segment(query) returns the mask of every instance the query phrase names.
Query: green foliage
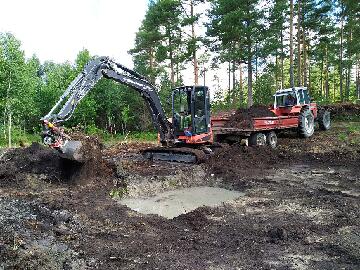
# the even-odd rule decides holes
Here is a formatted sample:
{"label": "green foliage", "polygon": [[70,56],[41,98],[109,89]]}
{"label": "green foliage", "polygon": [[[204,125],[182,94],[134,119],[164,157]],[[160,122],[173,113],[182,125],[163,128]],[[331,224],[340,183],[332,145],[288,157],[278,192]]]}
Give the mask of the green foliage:
{"label": "green foliage", "polygon": [[110,192],[109,194],[111,198],[116,199],[120,199],[124,197],[124,196],[128,194],[128,189],[125,187],[121,188],[113,188]]}
{"label": "green foliage", "polygon": [[[13,127],[12,130],[12,146],[14,147],[30,145],[33,142],[41,142],[40,132],[36,132],[32,133],[27,132],[23,129],[19,127]],[[8,145],[8,140],[4,136],[0,136],[0,147],[7,147]],[[0,134],[2,134],[8,130],[4,130],[4,125],[0,126]]]}
{"label": "green foliage", "polygon": [[273,102],[273,95],[275,92],[275,84],[274,77],[269,73],[264,73],[257,79],[254,85],[254,103],[257,104],[272,104]]}

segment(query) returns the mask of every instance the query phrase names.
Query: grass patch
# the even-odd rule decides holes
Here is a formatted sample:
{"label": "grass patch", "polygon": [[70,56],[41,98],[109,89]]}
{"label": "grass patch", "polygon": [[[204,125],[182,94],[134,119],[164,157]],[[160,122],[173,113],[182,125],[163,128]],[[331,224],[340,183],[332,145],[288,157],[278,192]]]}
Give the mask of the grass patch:
{"label": "grass patch", "polygon": [[157,141],[157,132],[153,131],[141,131],[143,132],[135,131],[129,131],[125,134],[120,133],[116,134],[112,134],[104,130],[98,128],[94,126],[88,126],[85,130],[85,134],[90,135],[96,136],[103,140],[103,141],[111,144],[113,142],[115,143],[121,141],[136,141],[153,142]]}
{"label": "grass patch", "polygon": [[338,135],[339,140],[347,144],[351,145],[356,146],[360,145],[360,123],[356,122],[342,122],[342,131]]}
{"label": "grass patch", "polygon": [[126,188],[115,188],[111,190],[109,194],[111,198],[116,199],[121,199],[126,195],[128,194],[128,189]]}
{"label": "grass patch", "polygon": [[[336,116],[331,116],[332,120],[338,121],[353,122],[360,122],[360,115],[334,115]],[[360,123],[358,123],[359,124],[360,126]]]}
{"label": "grass patch", "polygon": [[[40,143],[42,141],[40,133],[28,133],[26,132],[22,129],[15,127],[12,129],[11,136],[11,143],[12,147],[27,146],[31,144],[33,142],[38,142]],[[0,147],[8,147],[8,134],[7,129],[5,133],[3,128],[0,128]]]}
{"label": "grass patch", "polygon": [[157,136],[158,136],[156,132],[130,132],[126,134],[125,135],[121,134],[106,136],[103,140],[107,145],[111,145],[115,144],[119,142],[157,142]]}

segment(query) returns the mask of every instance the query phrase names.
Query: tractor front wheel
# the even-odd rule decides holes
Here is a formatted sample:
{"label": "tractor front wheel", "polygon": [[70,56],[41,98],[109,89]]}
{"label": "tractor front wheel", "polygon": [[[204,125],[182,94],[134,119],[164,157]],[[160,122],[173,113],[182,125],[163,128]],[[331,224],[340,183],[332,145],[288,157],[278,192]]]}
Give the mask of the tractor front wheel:
{"label": "tractor front wheel", "polygon": [[299,120],[298,131],[300,136],[306,138],[310,137],[313,135],[314,131],[314,117],[311,111],[307,108],[303,108],[300,113],[299,116]]}
{"label": "tractor front wheel", "polygon": [[326,130],[330,129],[331,123],[330,116],[330,112],[325,110],[319,110],[317,120],[319,124],[319,128],[322,130]]}
{"label": "tractor front wheel", "polygon": [[254,133],[250,136],[249,141],[249,145],[252,146],[262,146],[266,145],[266,136],[262,133]]}

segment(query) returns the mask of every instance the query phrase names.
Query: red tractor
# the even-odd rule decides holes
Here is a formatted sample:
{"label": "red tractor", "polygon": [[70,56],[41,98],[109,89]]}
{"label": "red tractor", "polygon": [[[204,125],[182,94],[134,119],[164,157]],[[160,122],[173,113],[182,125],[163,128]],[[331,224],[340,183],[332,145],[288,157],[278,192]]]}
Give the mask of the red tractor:
{"label": "red tractor", "polygon": [[314,131],[315,121],[319,122],[319,129],[326,130],[330,128],[330,112],[318,109],[317,104],[312,102],[306,87],[297,87],[295,88],[279,90],[274,94],[274,103],[269,109],[275,114],[274,117],[265,117],[253,118],[252,128],[227,128],[226,125],[229,117],[212,117],[212,129],[216,138],[224,139],[237,137],[235,138],[247,139],[247,143],[250,145],[263,145],[268,144],[272,147],[275,148],[277,144],[277,132],[286,129],[296,129],[301,137],[307,138],[313,135]]}

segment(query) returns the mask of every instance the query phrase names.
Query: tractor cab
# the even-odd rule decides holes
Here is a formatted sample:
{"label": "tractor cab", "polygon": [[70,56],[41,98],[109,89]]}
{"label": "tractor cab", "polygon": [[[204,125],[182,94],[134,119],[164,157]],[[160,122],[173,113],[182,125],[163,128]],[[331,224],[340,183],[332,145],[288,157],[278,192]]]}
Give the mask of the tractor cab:
{"label": "tractor cab", "polygon": [[300,105],[309,105],[310,103],[310,99],[307,88],[305,87],[295,87],[297,88],[289,89],[285,89],[279,90],[275,93],[274,98],[274,108],[285,107],[290,107]]}
{"label": "tractor cab", "polygon": [[295,88],[284,89],[278,90],[274,95],[274,99],[273,110],[272,110],[275,114],[279,116],[283,115],[298,114],[303,106],[311,106],[311,100],[308,91],[306,87],[293,87]]}
{"label": "tractor cab", "polygon": [[174,129],[174,134],[179,143],[180,142],[190,144],[196,144],[210,142],[212,141],[212,137],[210,121],[210,100],[208,87],[204,86],[182,86],[174,89],[172,93],[172,121]]}

